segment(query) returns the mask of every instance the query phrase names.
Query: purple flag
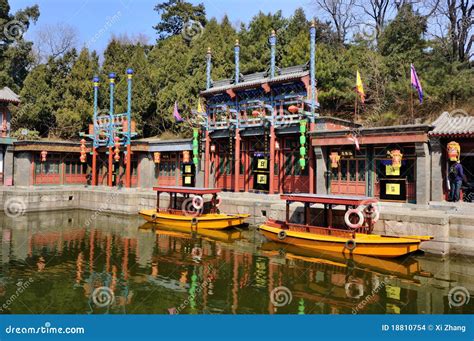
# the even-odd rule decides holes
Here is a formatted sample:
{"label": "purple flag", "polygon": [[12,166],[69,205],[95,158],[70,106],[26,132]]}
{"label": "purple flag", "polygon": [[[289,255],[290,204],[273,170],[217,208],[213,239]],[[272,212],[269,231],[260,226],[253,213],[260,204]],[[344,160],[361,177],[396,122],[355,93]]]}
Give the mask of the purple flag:
{"label": "purple flag", "polygon": [[416,89],[418,93],[420,105],[423,101],[423,92],[421,84],[417,74],[414,66],[411,63],[411,85],[412,85],[414,89]]}
{"label": "purple flag", "polygon": [[175,122],[182,122],[183,120],[178,111],[178,104],[176,100],[175,103],[173,113],[174,119],[175,117]]}

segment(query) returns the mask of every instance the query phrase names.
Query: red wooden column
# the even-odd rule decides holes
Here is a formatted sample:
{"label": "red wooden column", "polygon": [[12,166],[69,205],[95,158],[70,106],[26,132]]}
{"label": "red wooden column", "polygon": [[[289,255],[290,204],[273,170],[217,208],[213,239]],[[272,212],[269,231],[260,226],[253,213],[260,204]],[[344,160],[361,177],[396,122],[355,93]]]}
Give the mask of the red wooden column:
{"label": "red wooden column", "polygon": [[236,128],[235,135],[235,147],[234,178],[234,192],[239,192],[239,182],[240,162],[240,143],[241,145],[240,133],[239,128]]}
{"label": "red wooden column", "polygon": [[269,182],[270,180],[269,189],[269,194],[274,194],[274,180],[275,152],[275,143],[276,139],[274,126],[273,123],[270,127],[270,155],[269,176]]}
{"label": "red wooden column", "polygon": [[251,141],[246,140],[248,141],[244,142],[246,143],[246,151],[244,154],[244,190],[245,192],[249,192],[250,180],[250,175],[251,177],[250,170],[250,149]]}
{"label": "red wooden column", "polygon": [[95,147],[92,147],[92,177],[91,184],[92,186],[96,186],[97,184],[97,168],[96,170],[97,164],[97,151]]}
{"label": "red wooden column", "polygon": [[284,191],[284,170],[285,172],[284,165],[285,161],[284,154],[285,139],[281,137],[280,141],[279,160],[279,192],[281,195]]}
{"label": "red wooden column", "polygon": [[126,187],[129,188],[131,187],[131,144],[128,144],[127,146],[127,150],[126,167]]}
{"label": "red wooden column", "polygon": [[[313,137],[309,137],[309,144],[310,148],[309,153],[309,193],[313,194],[314,192],[315,194],[315,162],[314,151],[311,140],[312,138]],[[315,126],[315,123],[311,121],[310,126],[310,132],[314,130]]]}
{"label": "red wooden column", "polygon": [[108,158],[108,178],[107,185],[110,187],[112,187],[112,183],[113,167],[113,152],[112,147],[109,147],[108,149],[109,153]]}
{"label": "red wooden column", "polygon": [[205,135],[205,154],[204,173],[204,187],[207,188],[209,187],[210,167],[210,161],[211,163],[210,156],[210,139],[209,132],[210,131],[206,130]]}

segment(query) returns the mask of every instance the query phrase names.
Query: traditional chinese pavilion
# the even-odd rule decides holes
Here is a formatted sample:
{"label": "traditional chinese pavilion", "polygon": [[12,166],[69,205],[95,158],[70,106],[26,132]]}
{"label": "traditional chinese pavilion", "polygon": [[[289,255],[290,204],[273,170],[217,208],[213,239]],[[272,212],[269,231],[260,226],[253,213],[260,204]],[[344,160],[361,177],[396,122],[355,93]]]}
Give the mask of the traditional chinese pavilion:
{"label": "traditional chinese pavilion", "polygon": [[314,24],[310,27],[310,60],[308,64],[279,68],[275,65],[276,44],[277,38],[274,31],[270,37],[271,58],[269,70],[251,74],[241,75],[239,66],[240,46],[237,40],[235,46],[235,72],[232,78],[213,81],[211,75],[211,49],[207,54],[207,87],[200,95],[206,104],[205,122],[202,128],[205,143],[201,167],[204,171],[204,186],[219,187],[229,191],[244,192],[254,191],[268,193],[307,192],[314,193],[316,187],[315,180],[315,160],[309,132],[318,125],[325,129],[332,129],[342,126],[353,126],[350,122],[329,118],[319,118],[316,90],[315,52],[316,46],[316,30]]}

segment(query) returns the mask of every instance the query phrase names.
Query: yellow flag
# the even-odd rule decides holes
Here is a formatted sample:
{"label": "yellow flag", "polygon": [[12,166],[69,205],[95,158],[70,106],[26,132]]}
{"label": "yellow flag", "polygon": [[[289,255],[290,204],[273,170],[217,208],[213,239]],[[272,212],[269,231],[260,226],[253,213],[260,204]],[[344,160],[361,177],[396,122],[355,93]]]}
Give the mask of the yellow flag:
{"label": "yellow flag", "polygon": [[202,106],[201,101],[202,100],[198,99],[198,103],[197,112],[199,113],[203,113],[206,111],[204,111]]}
{"label": "yellow flag", "polygon": [[365,101],[365,94],[364,90],[363,85],[359,71],[357,69],[356,82],[356,90],[360,96],[361,98],[361,102],[364,103]]}

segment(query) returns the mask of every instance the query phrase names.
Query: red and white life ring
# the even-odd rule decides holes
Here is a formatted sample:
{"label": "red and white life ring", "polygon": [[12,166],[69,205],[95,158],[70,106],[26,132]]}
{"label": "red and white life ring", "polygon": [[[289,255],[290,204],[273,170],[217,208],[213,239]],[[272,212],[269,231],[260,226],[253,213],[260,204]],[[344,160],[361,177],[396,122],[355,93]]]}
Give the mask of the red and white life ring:
{"label": "red and white life ring", "polygon": [[217,195],[216,200],[215,206],[218,207],[222,204],[222,199],[219,195],[218,197]]}
{"label": "red and white life ring", "polygon": [[204,203],[204,201],[202,197],[200,196],[195,196],[192,201],[193,207],[197,210],[201,209],[203,207]]}
{"label": "red and white life ring", "polygon": [[[349,228],[356,229],[360,228],[363,224],[364,223],[364,219],[363,215],[361,211],[357,209],[350,209],[345,213],[344,218],[345,223]],[[359,219],[358,219],[357,223],[352,223],[350,220],[350,218],[352,214],[356,214],[357,215]]]}
{"label": "red and white life ring", "polygon": [[[373,205],[372,204],[373,211],[370,215],[371,219],[372,219],[372,223],[376,223],[379,220],[380,216],[380,212],[377,208],[377,206]],[[367,206],[364,207],[360,206],[359,209],[364,215],[368,215],[366,211],[366,209],[369,207]]]}

